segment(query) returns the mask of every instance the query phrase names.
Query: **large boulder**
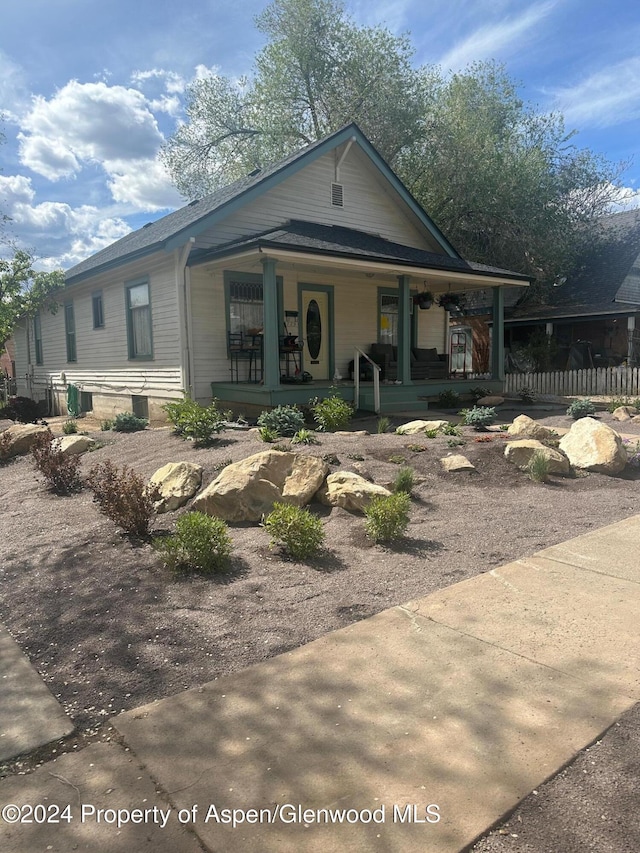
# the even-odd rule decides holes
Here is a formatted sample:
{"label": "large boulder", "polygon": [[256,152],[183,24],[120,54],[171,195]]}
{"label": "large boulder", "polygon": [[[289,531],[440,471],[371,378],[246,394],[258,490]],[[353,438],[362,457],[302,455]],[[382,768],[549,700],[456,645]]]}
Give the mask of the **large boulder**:
{"label": "large boulder", "polygon": [[[8,458],[29,453],[37,436],[48,431],[48,427],[40,425],[30,424],[16,424],[3,431],[3,435],[8,436],[7,454]],[[6,437],[3,441],[7,441]]]}
{"label": "large boulder", "polygon": [[638,410],[634,407],[626,405],[622,405],[615,409],[612,414],[613,418],[619,421],[629,421],[638,414]]}
{"label": "large boulder", "polygon": [[612,475],[616,474],[623,470],[627,462],[627,452],[619,434],[609,426],[589,417],[585,417],[575,421],[568,433],[560,440],[560,450],[566,454],[572,466],[576,468]]}
{"label": "large boulder", "polygon": [[416,420],[397,426],[396,433],[400,435],[411,435],[424,433],[428,430],[439,430],[448,425],[448,421],[444,420]]}
{"label": "large boulder", "polygon": [[508,428],[507,433],[509,436],[535,439],[542,441],[548,439],[554,435],[553,431],[536,422],[536,421],[528,416],[523,414],[515,418]]}
{"label": "large boulder", "polygon": [[193,497],[201,486],[202,478],[202,466],[188,462],[170,462],[159,469],[150,477],[149,487],[155,486],[160,496],[154,505],[157,513],[163,513],[173,511],[186,504],[189,499]]}
{"label": "large boulder", "polygon": [[569,460],[565,454],[554,448],[549,447],[534,439],[523,439],[513,441],[506,445],[504,454],[506,459],[522,470],[526,470],[533,455],[537,452],[542,454],[547,460],[549,464],[549,473],[565,476],[570,474],[571,468]]}
{"label": "large boulder", "polygon": [[318,492],[317,499],[326,506],[341,507],[352,512],[363,512],[374,497],[382,496],[387,497],[392,493],[384,487],[368,481],[354,472],[344,471],[338,471],[328,476],[326,482]]}
{"label": "large boulder", "polygon": [[81,455],[93,448],[96,444],[95,440],[87,436],[74,434],[66,435],[56,439],[56,448],[61,451],[63,456]]}
{"label": "large boulder", "polygon": [[271,510],[275,501],[301,506],[308,504],[322,484],[329,470],[327,463],[315,456],[268,450],[227,466],[218,476],[192,503],[192,508],[231,522],[258,521]]}

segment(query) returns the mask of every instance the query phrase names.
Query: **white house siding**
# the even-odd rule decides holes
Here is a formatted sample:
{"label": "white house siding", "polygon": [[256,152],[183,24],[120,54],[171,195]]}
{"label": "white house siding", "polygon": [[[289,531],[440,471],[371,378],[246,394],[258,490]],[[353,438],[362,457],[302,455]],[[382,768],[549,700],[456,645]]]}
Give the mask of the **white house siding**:
{"label": "white house siding", "polygon": [[280,225],[292,218],[331,225],[339,225],[379,235],[387,239],[418,248],[441,252],[440,248],[391,186],[358,148],[354,144],[340,170],[340,182],[344,188],[344,207],[331,206],[331,183],[335,181],[334,152],[326,154],[287,179],[240,211],[231,215],[197,238],[196,247],[209,248]]}
{"label": "white house siding", "polygon": [[[17,366],[19,377],[19,391],[40,400],[45,399],[48,388],[59,412],[64,412],[68,385],[73,384],[93,395],[93,411],[99,417],[110,417],[117,411],[132,410],[132,396],[148,397],[150,416],[161,417],[159,407],[164,401],[181,396],[180,347],[174,258],[162,252],[145,259],[97,276],[86,282],[68,287],[58,298],[60,307],[55,315],[45,311],[41,313],[43,365],[36,365],[32,323],[30,329],[30,362],[27,356],[26,330],[21,328]],[[125,283],[144,277],[149,279],[153,337],[153,359],[148,361],[131,361],[128,356]],[[67,363],[63,302],[73,301],[75,321],[77,362]],[[92,294],[101,290],[103,298],[104,328],[93,329]]]}

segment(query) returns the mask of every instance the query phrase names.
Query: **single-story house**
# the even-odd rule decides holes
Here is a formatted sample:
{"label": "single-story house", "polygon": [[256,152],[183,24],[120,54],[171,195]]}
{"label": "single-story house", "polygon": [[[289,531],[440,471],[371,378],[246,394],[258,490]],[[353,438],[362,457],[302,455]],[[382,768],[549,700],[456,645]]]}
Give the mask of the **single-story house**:
{"label": "single-story house", "polygon": [[[640,365],[640,210],[634,209],[603,217],[599,222],[604,240],[583,257],[580,270],[572,277],[553,288],[545,304],[534,305],[520,299],[523,291],[506,291],[505,296],[504,342],[508,369],[525,369],[527,365],[521,354],[532,335],[543,332],[553,339],[551,368],[563,370],[627,364],[634,367]],[[481,370],[486,361],[491,321],[490,298],[478,290],[468,301],[465,316],[457,319],[455,330],[461,335],[466,334],[475,354],[468,369]]]}
{"label": "single-story house", "polygon": [[[162,418],[161,405],[186,393],[202,403],[217,398],[223,405],[249,414],[282,403],[306,403],[312,396],[326,396],[332,387],[364,410],[394,411],[427,408],[424,399],[450,386],[447,312],[435,303],[424,311],[422,296],[490,289],[496,327],[502,328],[504,288],[528,286],[528,277],[463,259],[357,127],[353,123],[276,164],[252,174],[131,233],[67,271],[56,314],[44,310],[21,325],[16,334],[16,359],[19,393],[45,401],[50,411],[64,413],[70,394],[83,410],[105,418],[125,409]],[[371,356],[382,372],[353,371],[358,350]],[[503,360],[499,345],[493,358],[493,388],[501,388]],[[374,403],[373,381],[379,379],[380,406]],[[363,379],[356,393],[350,374]],[[418,363],[426,360],[437,368],[432,372]]]}

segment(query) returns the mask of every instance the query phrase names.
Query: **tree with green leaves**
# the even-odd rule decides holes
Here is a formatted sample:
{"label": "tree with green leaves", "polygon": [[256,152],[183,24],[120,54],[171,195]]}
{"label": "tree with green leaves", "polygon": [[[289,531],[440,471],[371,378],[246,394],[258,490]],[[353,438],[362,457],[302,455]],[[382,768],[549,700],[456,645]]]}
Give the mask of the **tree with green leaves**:
{"label": "tree with green leaves", "polygon": [[43,307],[55,312],[56,306],[54,297],[55,291],[64,285],[64,273],[60,270],[49,272],[41,272],[33,270],[33,257],[25,251],[17,250],[10,259],[0,259],[0,352],[3,351],[5,343],[11,336],[19,320],[25,316],[32,316]]}
{"label": "tree with green leaves", "polygon": [[474,64],[461,73],[441,79],[420,141],[404,150],[399,168],[401,177],[450,240],[467,258],[533,275],[540,284],[547,285],[570,273],[583,249],[595,240],[597,218],[607,213],[618,192],[618,173],[615,167],[589,151],[576,148],[560,114],[540,114],[520,99],[515,85],[502,66],[489,62]]}
{"label": "tree with green leaves", "polygon": [[430,73],[412,66],[413,47],[407,37],[396,37],[382,27],[357,27],[348,17],[340,0],[274,0],[256,20],[257,28],[270,39],[256,57],[254,75],[239,82],[214,74],[195,80],[187,92],[187,122],[179,127],[163,148],[163,159],[178,189],[188,198],[198,197],[302,148],[354,120],[392,166],[401,151],[420,139],[421,122],[427,111]]}

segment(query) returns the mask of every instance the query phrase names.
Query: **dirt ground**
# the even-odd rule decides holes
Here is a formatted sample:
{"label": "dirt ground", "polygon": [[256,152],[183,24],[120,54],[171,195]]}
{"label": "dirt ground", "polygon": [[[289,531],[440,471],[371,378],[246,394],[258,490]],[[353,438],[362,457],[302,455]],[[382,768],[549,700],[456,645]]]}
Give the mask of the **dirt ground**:
{"label": "dirt ground", "polygon": [[[363,517],[313,504],[311,508],[323,518],[329,547],[323,555],[306,563],[293,562],[269,547],[267,531],[253,524],[231,526],[234,551],[232,571],[219,579],[175,578],[163,567],[151,543],[131,540],[99,513],[88,489],[66,498],[48,494],[29,457],[18,458],[0,469],[0,617],[75,723],[80,736],[62,748],[78,748],[83,738],[109,731],[108,719],[117,713],[206,682],[308,642],[332,630],[583,533],[637,513],[640,470],[628,466],[623,476],[587,475],[535,484],[504,459],[505,433],[482,434],[463,427],[464,447],[450,448],[447,437],[377,435],[375,420],[353,422],[353,429],[370,429],[368,436],[319,435],[320,445],[300,448],[298,452],[338,457],[331,470],[364,466],[376,483],[390,484],[403,456],[418,478],[407,535],[389,548],[371,544],[364,533]],[[211,482],[219,465],[267,449],[254,432],[226,431],[212,448],[197,450],[164,428],[130,434],[90,432],[103,446],[82,458],[82,472],[108,458],[148,477],[167,461],[196,461],[204,467],[203,484]],[[514,831],[502,829],[477,850],[549,851],[575,849],[567,846],[519,846]],[[476,465],[476,472],[445,474],[439,460],[443,455],[462,452]],[[560,412],[525,410],[547,425],[569,427],[573,421]],[[0,768],[0,773],[21,772],[48,757],[44,755]],[[154,532],[170,531],[179,512],[156,517]],[[640,423],[622,427],[602,412],[597,417],[640,440]],[[640,842],[632,847],[575,847],[579,850],[640,850]],[[524,409],[500,410],[499,419],[507,422]]]}

